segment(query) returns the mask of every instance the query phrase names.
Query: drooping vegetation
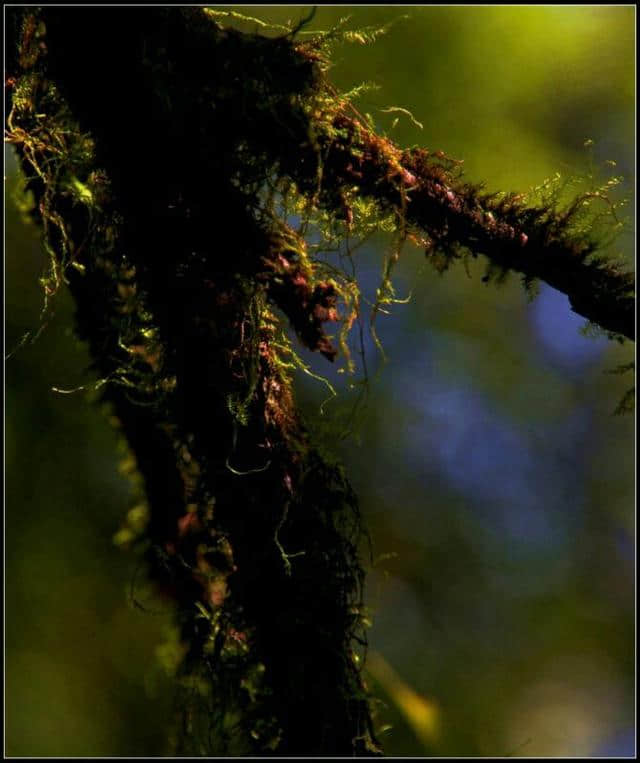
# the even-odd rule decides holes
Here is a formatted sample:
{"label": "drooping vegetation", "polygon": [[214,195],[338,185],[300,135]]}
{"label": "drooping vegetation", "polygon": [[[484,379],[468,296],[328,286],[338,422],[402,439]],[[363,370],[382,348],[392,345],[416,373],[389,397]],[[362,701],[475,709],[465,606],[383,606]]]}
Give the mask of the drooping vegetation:
{"label": "drooping vegetation", "polygon": [[[454,257],[485,254],[498,274],[512,268],[530,281],[538,277],[567,293],[574,309],[615,336],[633,338],[633,275],[599,257],[586,209],[595,202],[615,214],[602,189],[589,190],[562,208],[553,197],[536,205],[523,196],[487,194],[465,183],[456,162],[422,148],[404,151],[375,131],[346,95],[335,91],[327,79],[328,48],[345,30],[306,39],[287,28],[277,38],[243,34],[225,26],[221,15],[199,9],[128,10],[127,25],[109,9],[28,9],[13,14],[17,44],[9,88],[8,137],[20,154],[51,263],[43,284],[48,301],[65,281],[76,299],[78,334],[89,342],[105,399],[112,404],[145,492],[120,534],[121,543],[139,546],[147,556],[152,577],[177,604],[176,664],[185,688],[183,734],[176,734],[176,751],[324,754],[370,754],[378,750],[361,670],[365,641],[357,503],[341,469],[315,449],[292,400],[291,371],[303,365],[285,331],[287,322],[305,347],[350,365],[347,334],[361,312],[356,280],[313,254],[346,234],[357,239],[380,227],[395,231],[396,245],[387,257],[373,314],[394,297],[391,276],[405,239],[417,239],[440,270]],[[119,39],[117,59],[109,53],[114,39]],[[310,231],[323,243],[311,244]]]}

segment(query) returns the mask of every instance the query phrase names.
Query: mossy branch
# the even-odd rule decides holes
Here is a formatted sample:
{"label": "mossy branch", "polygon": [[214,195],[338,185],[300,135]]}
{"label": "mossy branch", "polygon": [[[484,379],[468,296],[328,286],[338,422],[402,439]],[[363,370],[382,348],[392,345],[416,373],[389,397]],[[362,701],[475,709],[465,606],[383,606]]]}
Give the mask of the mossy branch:
{"label": "mossy branch", "polygon": [[[542,279],[568,294],[573,309],[614,334],[633,338],[633,275],[597,258],[595,243],[574,228],[580,199],[563,211],[551,206],[530,207],[516,196],[491,197],[462,182],[456,163],[422,149],[403,151],[371,128],[327,81],[326,34],[299,43],[291,32],[272,39],[228,29],[200,8],[13,8],[8,16],[15,44],[9,58],[7,138],[18,150],[51,261],[44,284],[49,299],[66,280],[76,300],[78,333],[87,340],[100,378],[144,482],[148,525],[128,528],[123,537],[144,549],[155,581],[177,604],[184,684],[199,695],[206,711],[184,704],[185,733],[174,749],[187,753],[378,754],[360,653],[365,644],[358,504],[341,469],[317,452],[295,407],[290,372],[296,361],[277,307],[307,347],[333,360],[337,352],[325,327],[341,321],[346,332],[356,315],[354,283],[314,261],[303,235],[292,231],[282,207],[291,195],[302,218],[325,214],[330,231],[344,231],[366,217],[371,228],[390,221],[399,239],[421,234],[429,251],[482,253],[499,266]],[[204,718],[203,734],[195,734],[196,723]],[[387,284],[395,251],[383,275]],[[339,301],[351,306],[341,317]]]}
{"label": "mossy branch", "polygon": [[439,250],[451,256],[464,249],[475,255],[482,254],[501,269],[519,272],[529,279],[539,279],[567,295],[574,311],[612,334],[635,340],[635,274],[599,255],[599,243],[589,232],[575,230],[584,207],[597,198],[609,203],[602,192],[585,192],[560,209],[556,203],[528,207],[524,195],[482,193],[479,188],[462,182],[456,163],[425,149],[400,150],[388,140],[377,136],[356,118],[341,114],[334,117],[329,130],[339,131],[340,139],[331,145],[325,168],[326,184],[358,186],[358,193],[372,197],[384,207],[393,209],[410,224],[427,235],[427,254]]}

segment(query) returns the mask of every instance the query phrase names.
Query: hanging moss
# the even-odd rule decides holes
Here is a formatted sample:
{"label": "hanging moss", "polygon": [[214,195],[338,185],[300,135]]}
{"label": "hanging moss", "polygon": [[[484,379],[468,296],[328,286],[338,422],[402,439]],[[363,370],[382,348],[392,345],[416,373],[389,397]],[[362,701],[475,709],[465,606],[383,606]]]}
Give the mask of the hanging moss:
{"label": "hanging moss", "polygon": [[[292,371],[303,366],[285,332],[288,323],[304,346],[352,369],[346,338],[360,310],[356,279],[314,256],[308,233],[313,228],[326,248],[346,235],[363,238],[377,230],[393,231],[397,240],[385,263],[373,313],[395,298],[390,277],[404,240],[413,237],[443,266],[465,252],[486,254],[499,270],[516,269],[528,279],[540,278],[567,292],[574,308],[615,335],[632,336],[633,276],[594,256],[596,245],[577,221],[585,196],[563,210],[549,203],[534,207],[518,196],[490,196],[463,182],[457,163],[421,148],[405,151],[374,131],[346,94],[337,93],[327,80],[329,46],[352,33],[340,28],[299,42],[292,28],[270,38],[226,28],[219,13],[197,8],[12,8],[15,45],[9,64],[8,140],[17,148],[43,233],[50,264],[43,280],[46,313],[63,282],[75,297],[77,333],[89,343],[103,398],[110,403],[141,482],[140,505],[128,515],[117,541],[142,550],[158,588],[175,602],[178,631],[164,651],[184,688],[173,748],[177,754],[377,755],[368,691],[360,668],[366,640],[359,547],[362,537],[356,500],[341,468],[315,448],[293,402]],[[352,39],[364,43],[377,34],[367,29]]]}

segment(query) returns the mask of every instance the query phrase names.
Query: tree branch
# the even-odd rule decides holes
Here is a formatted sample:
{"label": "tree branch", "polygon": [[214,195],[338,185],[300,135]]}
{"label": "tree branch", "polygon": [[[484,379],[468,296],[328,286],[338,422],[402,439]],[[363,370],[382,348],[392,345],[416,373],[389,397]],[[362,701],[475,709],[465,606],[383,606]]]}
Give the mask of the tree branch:
{"label": "tree branch", "polygon": [[[294,405],[291,372],[297,361],[275,307],[286,315],[303,344],[333,360],[336,351],[324,329],[338,318],[339,279],[327,278],[264,190],[292,185],[307,209],[322,209],[349,228],[354,197],[373,198],[380,212],[392,212],[399,231],[422,230],[427,246],[454,257],[462,247],[499,265],[544,280],[568,295],[573,309],[612,333],[633,338],[633,275],[595,258],[596,245],[573,228],[576,209],[530,208],[516,197],[492,198],[461,182],[454,163],[423,149],[404,151],[372,131],[327,81],[322,39],[299,43],[290,34],[273,40],[223,28],[200,8],[26,8],[9,13],[16,40],[9,62],[10,101],[7,136],[19,152],[51,259],[46,289],[50,298],[65,279],[76,299],[78,332],[85,338],[145,484],[150,519],[141,536],[155,581],[176,601],[184,651],[183,674],[204,698],[206,723],[215,730],[217,749],[200,748],[188,732],[181,751],[269,754],[378,754],[366,688],[356,654],[364,630],[357,502],[341,469],[316,451]],[[185,706],[186,726],[193,729],[198,713]]]}
{"label": "tree branch", "polygon": [[[475,255],[482,254],[501,269],[517,271],[530,279],[537,278],[566,294],[574,311],[613,334],[635,340],[635,274],[598,255],[599,244],[587,234],[574,231],[575,218],[590,195],[578,196],[564,210],[549,206],[528,207],[518,195],[481,194],[478,188],[461,182],[455,163],[438,154],[433,155],[426,149],[401,150],[388,139],[380,137],[364,126],[361,120],[346,113],[346,108],[325,112],[314,125],[325,160],[323,170],[323,202],[334,211],[344,207],[348,189],[357,188],[357,195],[371,197],[384,208],[394,210],[402,221],[427,235],[427,254],[437,249],[451,255],[463,248]],[[287,170],[302,187],[310,190],[313,180],[308,169],[313,163],[312,157],[296,154],[287,165]]]}

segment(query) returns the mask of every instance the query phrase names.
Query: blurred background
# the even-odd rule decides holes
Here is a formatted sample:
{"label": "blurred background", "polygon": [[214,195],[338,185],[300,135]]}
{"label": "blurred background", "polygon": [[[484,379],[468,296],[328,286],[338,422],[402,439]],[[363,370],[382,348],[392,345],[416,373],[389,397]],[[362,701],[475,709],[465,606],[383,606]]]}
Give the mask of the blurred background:
{"label": "blurred background", "polygon": [[[352,435],[334,444],[359,495],[374,549],[366,595],[371,614],[369,667],[386,754],[410,756],[581,756],[634,755],[635,617],[634,417],[612,414],[633,379],[606,372],[634,359],[634,346],[585,337],[564,296],[543,285],[537,299],[529,301],[516,275],[500,287],[483,284],[484,262],[437,275],[418,250],[406,249],[395,271],[396,296],[412,298],[376,319],[387,362],[367,338],[368,386],[332,374],[341,394],[324,406],[324,421],[340,421],[363,388],[367,392]],[[54,317],[35,343],[23,346],[6,362],[5,753],[12,756],[162,756],[175,690],[157,659],[171,617],[146,599],[137,559],[115,547],[112,538],[133,501],[132,487],[119,471],[120,453],[106,413],[84,393],[59,395],[51,387],[70,388],[91,382],[86,348],[73,337],[71,300],[61,293]],[[630,6],[498,7],[320,7],[307,29],[327,29],[341,17],[352,14],[351,28],[399,20],[374,46],[344,45],[336,49],[333,81],[346,90],[365,80],[379,85],[357,104],[401,145],[420,144],[464,160],[465,175],[495,190],[525,191],[553,175],[586,172],[585,139],[594,141],[591,160],[597,166],[614,159],[628,195],[634,190],[635,8]],[[24,222],[10,195],[17,182],[14,156],[6,150],[6,348],[11,351],[26,331],[37,329],[43,300],[38,278],[46,262],[38,230]],[[359,280],[370,299],[380,283],[382,260],[391,242],[378,238],[355,255]],[[234,7],[235,11],[280,23],[308,15],[309,7]],[[302,374],[298,381],[301,404],[316,421],[326,388]],[[633,220],[614,250],[634,260]],[[409,108],[423,129],[401,114],[380,111],[387,106]],[[305,355],[317,373],[328,373],[322,358]]]}

